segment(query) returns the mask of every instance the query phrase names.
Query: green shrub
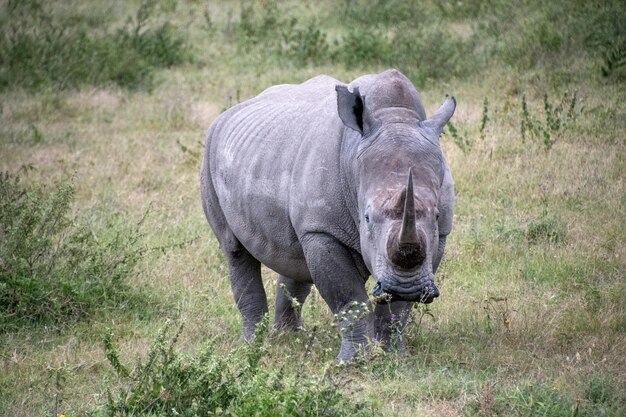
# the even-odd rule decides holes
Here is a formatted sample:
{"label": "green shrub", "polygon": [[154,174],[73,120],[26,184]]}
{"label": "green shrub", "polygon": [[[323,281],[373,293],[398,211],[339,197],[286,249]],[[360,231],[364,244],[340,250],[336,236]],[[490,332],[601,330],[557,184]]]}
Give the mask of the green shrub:
{"label": "green shrub", "polygon": [[531,244],[536,244],[541,242],[545,242],[557,244],[563,243],[566,239],[566,228],[560,219],[551,214],[544,208],[540,217],[532,221],[528,224],[526,237]]}
{"label": "green shrub", "polygon": [[464,154],[470,152],[474,144],[474,142],[470,137],[466,129],[464,129],[461,133],[453,122],[449,122],[445,127],[444,134],[449,133],[452,141]]}
{"label": "green shrub", "polygon": [[280,16],[277,0],[270,0],[262,5],[258,2],[242,3],[240,14],[240,19],[234,30],[238,36],[239,46],[246,50],[264,41],[277,39],[283,20]]}
{"label": "green shrub", "polygon": [[328,57],[329,51],[329,45],[326,39],[326,35],[319,27],[316,21],[312,21],[306,26],[300,26],[297,19],[293,18],[283,30],[282,34],[283,44],[281,49],[282,55],[290,59],[298,65],[303,66],[309,63],[318,64],[325,62]]}
{"label": "green shrub", "polygon": [[277,369],[267,369],[262,362],[267,353],[264,340],[266,324],[258,327],[255,342],[244,345],[222,356],[217,354],[212,344],[208,343],[198,355],[186,355],[175,351],[175,345],[182,330],[182,325],[173,336],[168,336],[168,324],[160,331],[145,360],[140,362],[131,370],[122,365],[110,335],[105,340],[106,355],[117,374],[123,387],[116,396],[108,390],[108,403],[96,410],[94,414],[105,416],[126,416],[141,415],[162,416],[177,415],[186,416],[209,415],[240,416],[254,415],[265,416],[281,415],[306,416],[355,416],[376,415],[366,404],[350,401],[327,374],[304,376],[295,369],[289,369],[291,362]]}
{"label": "green shrub", "polygon": [[[623,48],[626,43],[626,9],[624,2],[607,2],[600,4],[592,2],[575,2],[571,3],[531,1],[513,7],[507,2],[495,0],[484,4],[476,16],[478,22],[476,35],[480,40],[481,50],[485,53],[484,58],[486,62],[495,61],[506,64],[520,71],[531,69],[562,68],[569,65],[568,71],[581,61],[571,59],[583,56],[597,61],[603,75],[610,76],[612,72],[624,66]],[[467,6],[473,2],[462,2]],[[623,75],[616,80],[626,79]],[[567,7],[567,13],[562,12]]]}
{"label": "green shrub", "polygon": [[501,65],[520,72],[535,68],[548,76],[567,76],[582,67],[574,64],[577,57],[596,59],[598,69],[613,80],[623,80],[624,58],[626,8],[619,4],[608,4],[601,7],[581,2],[567,5],[568,13],[563,13],[563,2],[546,3],[535,0],[514,5],[502,0],[483,2],[473,0],[453,3],[394,0],[346,0],[340,12],[326,17],[339,31],[328,30],[334,35],[329,43],[326,29],[310,15],[298,15],[275,0],[256,2],[245,0],[242,4],[234,32],[239,53],[270,64],[277,59],[280,63],[289,62],[297,66],[325,64],[329,60],[343,64],[349,68],[363,68],[372,72],[371,66],[390,66],[398,68],[418,84],[431,80],[444,80],[460,77],[464,78]]}
{"label": "green shrub", "polygon": [[0,328],[10,330],[25,324],[43,324],[57,326],[87,317],[99,308],[121,305],[129,301],[131,292],[126,281],[141,253],[138,226],[130,226],[120,219],[112,219],[107,230],[97,234],[70,216],[75,189],[70,181],[61,181],[51,187],[44,185],[24,186],[19,177],[6,174],[0,175]]}
{"label": "green shrub", "polygon": [[561,244],[565,242],[567,235],[567,231],[566,226],[557,215],[554,214],[549,211],[547,198],[542,197],[541,204],[541,212],[540,217],[531,221],[528,225],[526,235],[528,242],[532,244],[545,243]]}
{"label": "green shrub", "polygon": [[580,25],[583,29],[579,34],[582,38],[581,45],[589,54],[599,60],[602,75],[608,78],[618,72],[617,82],[626,80],[626,35],[626,4],[622,2],[607,2],[600,5],[583,2],[580,6],[577,15]]}
{"label": "green shrub", "polygon": [[348,34],[344,36],[341,43],[336,47],[335,54],[335,58],[350,68],[359,68],[366,67],[370,65],[377,65],[390,63],[391,58],[392,48],[391,43],[387,37],[380,31],[375,29],[367,29],[357,26],[352,28]]}
{"label": "green shrub", "polygon": [[418,18],[423,20],[425,10],[420,2],[412,0],[346,0],[345,16],[350,24],[363,25],[371,28],[375,28],[381,26],[391,26],[410,21],[417,22]]}
{"label": "green shrub", "polygon": [[335,53],[335,58],[350,68],[367,67],[373,65],[384,65],[398,68],[416,83],[421,84],[430,79],[449,79],[461,75],[466,76],[478,67],[472,54],[466,52],[473,49],[474,38],[465,39],[449,31],[445,22],[428,8],[415,2],[385,2],[377,1],[359,1],[349,4],[346,15],[349,23],[349,29],[338,44]]}
{"label": "green shrub", "polygon": [[549,151],[560,136],[563,131],[571,127],[571,126],[576,119],[579,111],[577,107],[577,95],[575,92],[571,98],[566,91],[560,101],[552,104],[546,92],[543,97],[543,106],[545,122],[534,117],[531,113],[526,98],[526,94],[522,95],[520,121],[520,132],[523,143],[528,135],[534,138],[542,137],[545,151]]}
{"label": "green shrub", "polygon": [[264,54],[258,57],[262,60],[275,59],[279,61],[288,61],[299,67],[311,64],[323,64],[329,58],[329,45],[326,36],[315,19],[303,22],[294,17],[290,17],[279,10],[277,1],[270,1],[262,5],[256,2],[249,4],[243,4],[240,14],[240,19],[234,30],[237,35],[238,49],[243,53],[249,54],[255,50],[262,50]]}
{"label": "green shrub", "polygon": [[167,22],[153,28],[149,23],[155,1],[146,0],[142,3],[135,16],[124,27],[112,32],[104,30],[94,30],[89,20],[83,16],[60,17],[52,14],[45,3],[39,0],[10,1],[5,5],[4,18],[0,23],[0,89],[15,87],[35,89],[48,85],[63,89],[85,85],[102,85],[113,83],[129,88],[150,87],[156,69],[184,63],[192,58],[183,33]]}
{"label": "green shrub", "polygon": [[506,33],[504,42],[500,43],[495,53],[497,57],[505,63],[520,70],[526,70],[541,64],[551,63],[550,58],[558,55],[561,50],[563,42],[562,37],[550,20],[550,16],[542,16],[542,18],[534,20],[530,23],[519,28],[519,31]]}
{"label": "green shrub", "polygon": [[392,42],[394,53],[391,59],[391,65],[397,67],[409,76],[415,83],[423,84],[428,80],[445,80],[460,76],[468,76],[475,70],[476,64],[471,56],[466,51],[473,49],[472,40],[465,40],[451,34],[440,24],[435,23],[418,27],[416,31],[399,29]]}
{"label": "green shrub", "polygon": [[436,1],[434,4],[441,14],[446,18],[459,20],[462,19],[482,17],[489,11],[493,11],[494,8],[498,6],[497,1],[473,0],[465,0],[463,1],[454,2]]}
{"label": "green shrub", "polygon": [[[585,398],[593,404],[618,404],[620,400],[617,393],[618,391],[615,386],[616,384],[612,378],[606,375],[597,374],[589,379],[585,392]],[[626,408],[626,404],[624,404],[624,408]]]}
{"label": "green shrub", "polygon": [[618,72],[622,68],[626,68],[626,38],[619,40],[613,44],[605,45],[603,57],[604,61],[601,70],[604,77],[610,77],[614,73]]}

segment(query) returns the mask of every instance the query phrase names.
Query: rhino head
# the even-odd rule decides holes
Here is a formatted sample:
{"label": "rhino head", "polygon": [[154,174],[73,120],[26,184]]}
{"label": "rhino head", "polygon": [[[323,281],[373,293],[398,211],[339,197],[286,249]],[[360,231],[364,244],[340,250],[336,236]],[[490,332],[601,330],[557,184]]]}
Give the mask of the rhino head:
{"label": "rhino head", "polygon": [[445,165],[443,155],[439,145],[439,137],[454,112],[456,105],[454,98],[446,98],[443,104],[431,118],[427,120],[417,92],[410,81],[396,70],[380,74],[375,85],[362,95],[357,86],[351,91],[345,86],[336,86],[339,115],[344,124],[360,134],[356,159],[351,162],[358,209],[357,221],[359,225],[361,254],[367,267],[377,282],[373,292],[376,297],[388,293],[395,299],[429,303],[440,294],[434,282],[433,261],[439,246],[439,192],[443,180]]}

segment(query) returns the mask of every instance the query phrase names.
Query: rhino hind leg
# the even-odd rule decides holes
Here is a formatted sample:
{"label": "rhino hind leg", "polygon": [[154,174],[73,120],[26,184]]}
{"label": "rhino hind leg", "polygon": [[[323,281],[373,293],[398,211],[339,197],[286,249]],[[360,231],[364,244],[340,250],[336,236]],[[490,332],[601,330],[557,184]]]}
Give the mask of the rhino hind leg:
{"label": "rhino hind leg", "polygon": [[[256,326],[268,311],[267,299],[261,276],[261,263],[251,255],[239,241],[229,227],[225,220],[221,210],[217,204],[213,204],[210,210],[205,210],[209,222],[215,233],[228,265],[231,288],[236,304],[243,318],[242,338],[248,341],[254,339]],[[211,199],[207,198],[207,206],[211,204]]]}
{"label": "rhino hind leg", "polygon": [[238,248],[234,250],[224,250],[228,263],[231,286],[232,292],[237,306],[242,316],[243,320],[242,338],[247,341],[253,340],[255,336],[256,326],[268,311],[267,299],[261,276],[261,265],[240,243]]}
{"label": "rhino hind leg", "polygon": [[274,325],[274,329],[279,330],[297,330],[302,328],[301,311],[303,305],[312,287],[312,283],[302,282],[297,281],[283,275],[279,275],[277,280],[275,312]]}
{"label": "rhino hind leg", "polygon": [[[242,339],[249,341],[255,337],[256,326],[268,311],[267,299],[261,276],[261,263],[249,253],[237,238],[229,226],[221,206],[211,178],[210,160],[208,152],[204,156],[201,170],[200,187],[202,199],[202,204],[205,215],[217,239],[228,264],[232,292],[237,306],[243,319]],[[213,124],[207,136],[205,148],[209,151],[217,124]]]}
{"label": "rhino hind leg", "polygon": [[[261,264],[245,248],[230,229],[220,205],[211,180],[209,174],[208,158],[205,158],[201,175],[202,204],[206,217],[218,240],[228,264],[231,288],[236,304],[243,318],[242,338],[249,341],[254,338],[257,324],[268,311],[267,299],[261,276]],[[207,140],[207,149],[210,144]]]}

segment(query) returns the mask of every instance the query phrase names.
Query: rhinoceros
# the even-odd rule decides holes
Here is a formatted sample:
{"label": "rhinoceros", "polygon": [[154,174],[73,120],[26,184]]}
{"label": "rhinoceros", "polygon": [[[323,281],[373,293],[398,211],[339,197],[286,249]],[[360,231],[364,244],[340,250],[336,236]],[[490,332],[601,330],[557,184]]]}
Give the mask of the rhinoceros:
{"label": "rhinoceros", "polygon": [[[441,261],[453,218],[454,190],[451,173],[440,146],[439,137],[456,108],[455,98],[446,96],[442,106],[428,119],[418,93],[408,78],[394,69],[377,74],[363,75],[347,85],[329,76],[321,75],[298,85],[280,85],[268,88],[256,97],[232,107],[217,118],[208,130],[200,179],[203,210],[227,261],[232,293],[243,320],[242,338],[248,340],[254,338],[256,326],[269,309],[261,275],[261,264],[278,273],[274,325],[278,329],[297,329],[302,324],[298,303],[303,303],[314,284],[332,312],[338,317],[342,340],[337,360],[349,361],[375,337],[385,346],[397,343],[415,302],[431,303],[439,294],[433,277]],[[365,284],[371,275],[377,281],[372,292],[381,302],[370,302]]]}

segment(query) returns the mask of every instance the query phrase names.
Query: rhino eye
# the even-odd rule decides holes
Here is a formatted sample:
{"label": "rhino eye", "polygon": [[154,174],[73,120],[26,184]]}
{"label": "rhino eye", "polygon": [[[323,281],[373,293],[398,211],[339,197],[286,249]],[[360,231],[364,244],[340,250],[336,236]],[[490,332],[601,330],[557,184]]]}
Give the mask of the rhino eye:
{"label": "rhino eye", "polygon": [[367,213],[365,213],[364,217],[366,222],[369,223],[370,221],[369,214]]}

